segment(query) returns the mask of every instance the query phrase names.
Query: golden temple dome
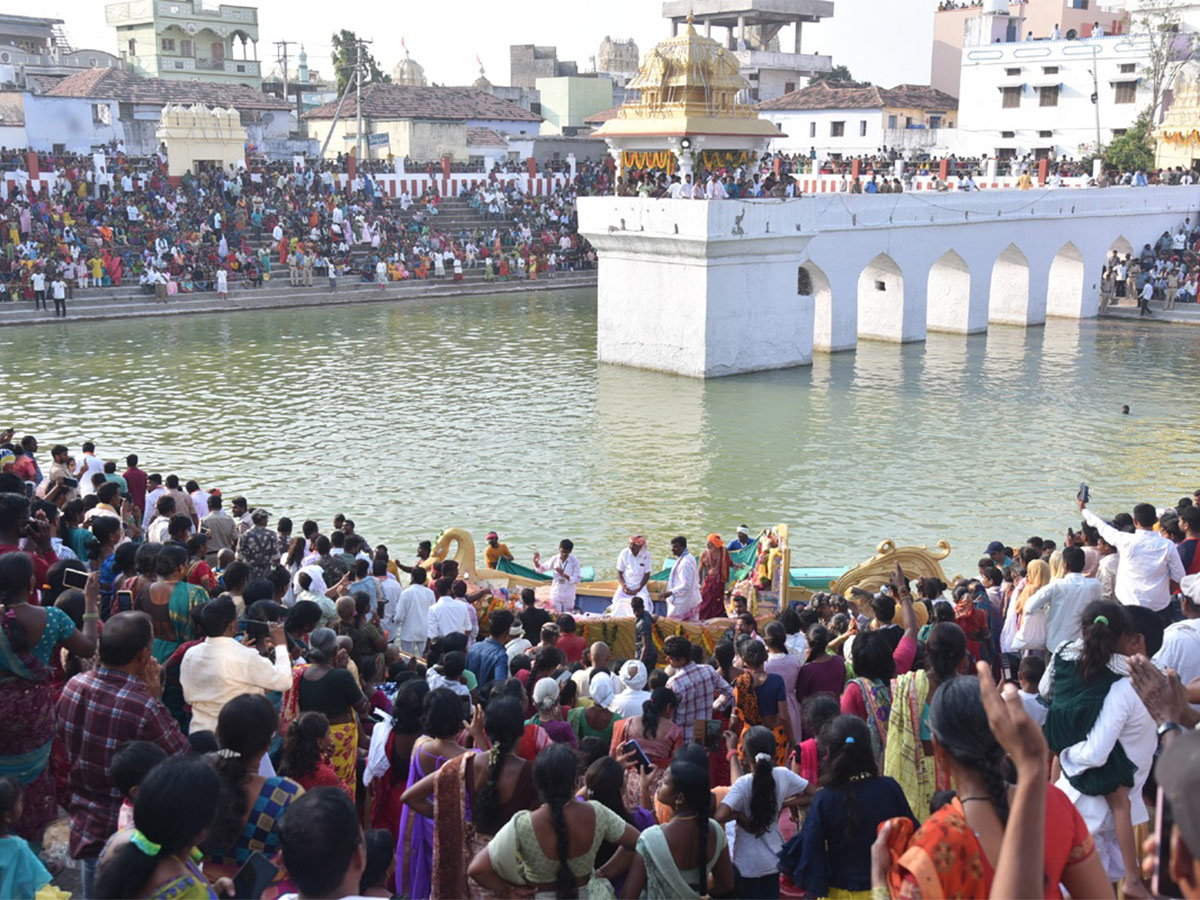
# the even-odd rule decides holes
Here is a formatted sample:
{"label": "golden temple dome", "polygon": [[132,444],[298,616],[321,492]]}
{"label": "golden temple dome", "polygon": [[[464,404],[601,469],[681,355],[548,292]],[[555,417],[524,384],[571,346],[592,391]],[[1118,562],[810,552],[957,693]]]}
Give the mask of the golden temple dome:
{"label": "golden temple dome", "polygon": [[717,41],[698,34],[690,21],[684,32],[665,40],[649,51],[641,64],[639,74],[628,83],[627,88],[641,91],[641,100],[622,108],[618,117],[664,116],[757,117],[757,112],[747,104],[737,102],[739,93],[750,88],[749,82],[740,74],[738,59]]}
{"label": "golden temple dome", "polygon": [[627,84],[628,89],[639,92],[638,99],[629,101],[619,109],[615,117],[603,123],[594,135],[623,143],[632,138],[653,139],[638,146],[660,146],[663,138],[711,136],[722,138],[723,145],[760,149],[771,139],[782,135],[771,121],[760,118],[758,110],[738,97],[751,86],[740,72],[738,58],[717,41],[699,34],[690,20],[684,32],[663,41],[648,52],[642,61],[638,75]]}

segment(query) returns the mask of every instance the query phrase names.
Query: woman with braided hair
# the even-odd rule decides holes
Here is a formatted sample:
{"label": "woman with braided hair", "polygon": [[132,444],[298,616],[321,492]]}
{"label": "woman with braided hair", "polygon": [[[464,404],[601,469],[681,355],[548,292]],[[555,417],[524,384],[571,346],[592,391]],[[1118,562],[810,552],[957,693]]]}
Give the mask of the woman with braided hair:
{"label": "woman with braided hair", "polygon": [[453,898],[484,895],[469,890],[466,874],[471,859],[486,846],[491,837],[519,811],[536,808],[537,802],[533,779],[533,764],[515,753],[524,732],[523,711],[518,700],[500,695],[488,704],[485,714],[484,729],[491,748],[451,758],[437,771],[420,780],[403,794],[400,800],[422,815],[434,820],[431,898]]}
{"label": "woman with braided hair", "polygon": [[[542,805],[531,812],[522,810],[500,829],[486,848],[475,856],[468,873],[479,886],[497,893],[512,893],[512,885],[534,887],[536,899],[584,897],[591,900],[615,897],[609,878],[625,872],[633,858],[633,852],[638,839],[638,830],[598,801],[582,801],[577,798],[578,763],[576,754],[566,745],[554,744],[542,750],[534,764],[533,778]],[[599,847],[606,841],[622,847],[603,867],[593,867]]]}
{"label": "woman with braided hair", "polygon": [[[981,898],[989,896],[1014,790],[1006,778],[1007,757],[989,725],[977,678],[959,676],[940,685],[931,702],[929,722],[938,767],[947,767],[958,794],[930,815],[915,833],[910,819],[892,819],[889,842],[892,863],[886,877],[891,898],[916,898],[932,896]],[[1045,898],[1061,897],[1059,885],[1064,885],[1072,897],[1110,897],[1114,896],[1086,825],[1064,792],[1048,785],[1045,802]]]}

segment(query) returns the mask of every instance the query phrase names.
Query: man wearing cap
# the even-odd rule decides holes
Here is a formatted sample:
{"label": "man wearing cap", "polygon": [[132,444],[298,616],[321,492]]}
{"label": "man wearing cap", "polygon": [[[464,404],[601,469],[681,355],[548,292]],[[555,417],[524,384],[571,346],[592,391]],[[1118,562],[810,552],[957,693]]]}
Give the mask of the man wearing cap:
{"label": "man wearing cap", "polygon": [[509,639],[505,646],[507,658],[510,662],[518,655],[527,653],[534,645],[526,636],[525,628],[520,619],[515,617],[509,631]]}
{"label": "man wearing cap", "polygon": [[727,545],[728,552],[735,552],[746,548],[752,544],[749,527],[743,524],[737,528],[737,537]]}
{"label": "man wearing cap", "polygon": [[500,559],[505,559],[511,562],[514,557],[505,544],[499,542],[498,534],[493,530],[486,535],[485,563],[487,569],[495,569]]}
{"label": "man wearing cap", "polygon": [[[1184,576],[1180,583],[1182,620],[1167,627],[1164,632],[1163,645],[1152,660],[1161,670],[1174,669],[1185,686],[1200,677],[1200,573]],[[1200,705],[1193,704],[1193,708],[1200,712]]]}
{"label": "man wearing cap", "polygon": [[1005,545],[1000,541],[991,541],[987,547],[986,555],[993,560],[996,566],[1006,572],[1011,568],[1012,560],[1007,556]]}
{"label": "man wearing cap", "polygon": [[650,692],[644,689],[648,679],[647,667],[639,660],[633,659],[625,662],[619,671],[618,676],[623,689],[614,696],[608,708],[624,718],[630,718],[642,715],[643,705],[651,696]]}
{"label": "man wearing cap", "polygon": [[251,570],[250,575],[251,580],[267,578],[274,564],[278,562],[281,555],[276,534],[273,530],[267,527],[269,516],[265,509],[255,509],[251,515],[252,526],[238,541],[237,558],[247,563]]}
{"label": "man wearing cap", "polygon": [[630,538],[628,547],[622,550],[617,560],[618,588],[614,594],[610,613],[614,617],[631,617],[633,613],[630,601],[633,597],[641,597],[644,603],[650,599],[647,588],[651,574],[651,561],[644,536],[635,535]]}

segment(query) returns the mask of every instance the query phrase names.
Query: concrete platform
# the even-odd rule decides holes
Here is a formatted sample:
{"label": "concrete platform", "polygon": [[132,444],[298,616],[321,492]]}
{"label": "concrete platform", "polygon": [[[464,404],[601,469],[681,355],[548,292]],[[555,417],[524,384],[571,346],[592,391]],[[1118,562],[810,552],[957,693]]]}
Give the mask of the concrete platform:
{"label": "concrete platform", "polygon": [[235,312],[253,310],[373,303],[475,295],[524,293],[590,287],[597,285],[597,270],[558,274],[555,278],[484,282],[480,276],[456,283],[450,278],[388,283],[382,291],[375,285],[340,279],[337,293],[330,293],[325,279],[316,280],[313,287],[293,288],[285,284],[273,283],[258,289],[236,289],[223,301],[213,292],[175,295],[166,303],[156,303],[153,297],[140,294],[84,292],[68,305],[66,319],[54,318],[52,300],[48,311],[34,310],[30,301],[0,304],[0,327],[114,319],[201,314],[211,312]]}
{"label": "concrete platform", "polygon": [[1147,317],[1140,316],[1137,305],[1130,303],[1111,307],[1100,315],[1105,318],[1147,322],[1157,322],[1200,326],[1200,303],[1177,304],[1174,309],[1167,310],[1161,301],[1151,301],[1149,305],[1152,315]]}

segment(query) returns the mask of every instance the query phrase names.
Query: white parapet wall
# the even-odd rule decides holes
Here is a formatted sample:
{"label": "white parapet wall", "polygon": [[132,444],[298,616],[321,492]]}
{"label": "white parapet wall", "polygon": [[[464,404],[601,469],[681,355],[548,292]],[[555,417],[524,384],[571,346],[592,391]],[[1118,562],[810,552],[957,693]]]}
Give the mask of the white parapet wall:
{"label": "white parapet wall", "polygon": [[813,350],[814,299],[800,292],[799,264],[816,229],[814,203],[799,201],[706,201],[611,197],[592,197],[579,200],[579,230],[595,247],[600,260],[598,291],[598,354],[600,361],[704,378],[811,364]]}

